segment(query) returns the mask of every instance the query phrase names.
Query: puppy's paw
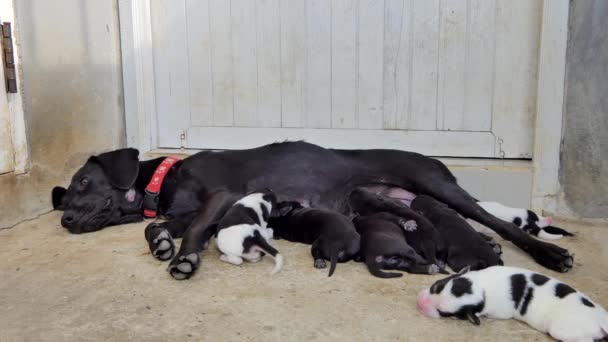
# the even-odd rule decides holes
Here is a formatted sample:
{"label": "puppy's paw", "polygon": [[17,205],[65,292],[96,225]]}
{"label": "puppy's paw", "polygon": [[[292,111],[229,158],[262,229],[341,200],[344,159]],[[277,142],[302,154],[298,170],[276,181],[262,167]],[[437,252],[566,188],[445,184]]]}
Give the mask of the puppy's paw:
{"label": "puppy's paw", "polygon": [[177,280],[182,280],[190,278],[198,268],[200,263],[200,259],[197,253],[191,253],[186,255],[179,255],[174,258],[171,263],[167,269],[173,278]]}
{"label": "puppy's paw", "polygon": [[402,219],[400,219],[399,222],[401,226],[405,231],[412,232],[416,230],[417,228],[417,224],[415,220],[408,220],[406,221]]}
{"label": "puppy's paw", "polygon": [[320,269],[326,268],[326,261],[322,259],[318,259],[314,260],[314,266],[315,268]]}
{"label": "puppy's paw", "polygon": [[175,245],[172,237],[168,230],[164,228],[160,225],[155,223],[152,223],[146,228],[145,233],[149,246],[152,255],[158,259],[165,261],[170,259],[174,254],[175,249]]}

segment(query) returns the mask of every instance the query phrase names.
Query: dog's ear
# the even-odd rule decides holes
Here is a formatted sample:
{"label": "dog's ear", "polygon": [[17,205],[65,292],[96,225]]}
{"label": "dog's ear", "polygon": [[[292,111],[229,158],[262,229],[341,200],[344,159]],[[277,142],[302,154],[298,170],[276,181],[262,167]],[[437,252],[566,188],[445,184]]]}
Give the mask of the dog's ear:
{"label": "dog's ear", "polygon": [[120,189],[126,190],[132,187],[136,180],[139,170],[139,161],[138,157],[139,153],[138,149],[127,148],[101,154],[90,159],[100,165],[108,177],[113,186]]}
{"label": "dog's ear", "polygon": [[471,311],[467,311],[466,316],[469,321],[473,324],[479,326],[480,324],[480,320],[479,318],[473,310],[469,310]]}
{"label": "dog's ear", "polygon": [[62,205],[62,201],[67,191],[65,188],[59,186],[52,188],[52,201],[53,209],[56,210],[63,210],[65,209],[63,203]]}

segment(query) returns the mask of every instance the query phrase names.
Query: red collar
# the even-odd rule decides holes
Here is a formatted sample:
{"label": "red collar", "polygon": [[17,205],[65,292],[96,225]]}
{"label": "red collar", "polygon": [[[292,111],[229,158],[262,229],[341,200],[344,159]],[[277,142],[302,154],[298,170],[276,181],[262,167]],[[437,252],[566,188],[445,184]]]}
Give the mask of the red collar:
{"label": "red collar", "polygon": [[166,175],[167,175],[172,166],[180,160],[178,157],[166,157],[157,167],[150,181],[145,189],[144,202],[143,200],[144,217],[149,218],[153,218],[157,216],[158,200],[162,184]]}

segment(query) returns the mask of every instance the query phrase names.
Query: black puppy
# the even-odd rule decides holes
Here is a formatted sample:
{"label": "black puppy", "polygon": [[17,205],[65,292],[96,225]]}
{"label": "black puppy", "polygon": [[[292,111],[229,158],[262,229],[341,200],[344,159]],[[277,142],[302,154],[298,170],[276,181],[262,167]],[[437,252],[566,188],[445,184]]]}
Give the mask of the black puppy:
{"label": "black puppy", "polygon": [[440,270],[436,264],[430,264],[423,258],[407,243],[403,228],[400,225],[403,220],[389,213],[378,213],[367,216],[362,216],[356,217],[353,221],[357,230],[361,236],[361,247],[360,254],[363,258],[371,274],[380,278],[390,278],[401,277],[402,273],[384,272],[380,269],[391,269],[420,274],[437,274]]}
{"label": "black puppy", "polygon": [[353,212],[357,213],[361,216],[367,216],[381,212],[386,212],[399,217],[398,223],[403,229],[407,241],[414,250],[432,264],[438,265],[440,269],[444,269],[447,256],[447,250],[444,240],[442,236],[429,220],[414,211],[398,200],[385,197],[373,193],[364,189],[355,189],[349,196],[349,204]]}
{"label": "black puppy", "polygon": [[419,195],[412,201],[411,208],[428,218],[441,234],[445,241],[449,241],[447,259],[447,263],[453,270],[457,272],[468,266],[473,270],[478,270],[497,265],[503,265],[503,262],[488,242],[454,210],[450,208],[445,204],[438,201],[431,197],[424,195]]}
{"label": "black puppy", "polygon": [[332,211],[314,208],[304,208],[299,202],[287,201],[277,204],[278,215],[270,217],[268,226],[274,229],[274,238],[282,238],[290,241],[311,244],[311,253],[314,259],[314,268],[326,268],[325,259],[330,261],[329,277],[334,273],[337,262],[345,262],[350,260],[359,253],[360,243],[360,237],[351,221],[344,215]]}

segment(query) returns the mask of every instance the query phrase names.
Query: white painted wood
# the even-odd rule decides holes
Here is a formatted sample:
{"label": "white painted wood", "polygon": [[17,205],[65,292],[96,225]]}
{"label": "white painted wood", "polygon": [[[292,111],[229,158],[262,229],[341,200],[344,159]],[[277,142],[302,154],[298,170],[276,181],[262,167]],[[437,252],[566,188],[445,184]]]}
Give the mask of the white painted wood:
{"label": "white painted wood", "polygon": [[383,66],[384,0],[359,0],[359,18],[357,80],[357,98],[358,102],[357,107],[358,127],[366,129],[381,129],[383,126]]}
{"label": "white painted wood", "polygon": [[213,125],[218,126],[232,126],[234,123],[234,79],[231,18],[231,1],[221,0],[210,0],[210,5],[209,22],[210,26],[211,42],[211,52],[213,95]]}
{"label": "white painted wood", "polygon": [[534,157],[533,161],[534,167],[532,195],[532,208],[538,210],[543,209],[553,213],[557,212],[557,196],[559,189],[559,180],[558,175],[560,146],[562,127],[562,117],[564,113],[564,96],[566,55],[568,32],[569,0],[544,0],[543,5],[543,11],[539,62],[537,114],[535,124]]}
{"label": "white painted wood", "polygon": [[234,125],[241,127],[253,127],[257,126],[257,87],[258,77],[256,39],[256,10],[255,2],[246,0],[242,1],[235,0],[231,0],[231,18],[233,62],[233,85],[234,107]]}
{"label": "white painted wood", "polygon": [[307,2],[299,0],[280,0],[281,34],[281,98],[282,127],[304,127],[305,123],[305,108],[304,104],[305,98],[306,47],[306,20]]}
{"label": "white painted wood", "polygon": [[[424,1],[402,0],[252,0],[193,0],[153,1],[154,7],[171,6],[158,12],[153,21],[155,64],[154,85],[158,113],[150,122],[170,123],[159,136],[173,138],[173,143],[163,142],[166,147],[197,147],[190,141],[181,142],[177,128],[206,127],[291,127],[332,129],[336,132],[347,129],[358,131],[387,129],[428,131],[449,130],[494,133],[501,145],[495,148],[494,157],[531,157],[532,125],[530,121],[534,114],[536,76],[540,19],[540,0],[520,1],[494,0],[436,0]],[[184,83],[188,89],[179,94],[174,94]],[[442,145],[447,142],[424,139],[428,142]],[[190,102],[182,108],[180,97]],[[159,43],[169,44],[170,49],[161,48]],[[165,31],[165,37],[156,38]]]}
{"label": "white painted wood", "polygon": [[256,6],[256,29],[258,81],[257,88],[257,104],[258,108],[257,115],[257,124],[261,127],[281,127],[281,35],[280,0],[259,0],[255,2]]}
{"label": "white painted wood", "polygon": [[495,54],[495,0],[469,0],[467,30],[468,34],[467,45],[465,80],[464,108],[461,129],[469,131],[491,131],[493,92],[493,77]]}
{"label": "white painted wood", "polygon": [[327,128],[331,127],[331,38],[330,34],[331,28],[331,2],[324,0],[307,0],[306,19],[306,83],[305,95],[306,127],[317,128]]}
{"label": "white painted wood", "polygon": [[466,64],[468,31],[467,20],[467,1],[455,0],[442,0],[440,10],[440,29],[438,73],[437,114],[437,128],[441,130],[462,130],[465,94],[465,68]]}
{"label": "white painted wood", "polygon": [[188,50],[185,14],[185,1],[158,0],[151,3],[153,26],[153,45],[155,64],[155,83],[157,103],[158,125],[163,128],[159,132],[158,147],[184,146],[185,142],[180,139],[180,134],[190,125],[190,89],[188,59]]}
{"label": "white painted wood", "polygon": [[190,94],[190,120],[192,125],[203,126],[211,126],[213,123],[213,87],[212,80],[211,43],[209,9],[209,0],[186,0],[185,5],[185,9],[188,51],[189,80]]}
{"label": "white painted wood", "polygon": [[332,61],[331,69],[332,73],[331,77],[332,89],[332,103],[331,108],[332,123],[331,127],[336,128],[357,128],[357,35],[358,1],[354,0],[335,0],[331,2],[332,8],[332,25],[331,29],[332,45],[331,49]]}
{"label": "white painted wood", "polygon": [[152,26],[150,0],[120,0],[119,5],[119,11],[122,61],[123,73],[123,84],[127,141],[127,145],[145,151],[156,148],[158,139],[154,67],[153,53]]}
{"label": "white painted wood", "polygon": [[496,23],[495,44],[496,44],[492,130],[497,137],[497,156],[521,158],[531,158],[532,152],[533,136],[529,129],[533,127],[536,110],[537,75],[542,2],[534,0],[517,1],[507,0],[496,0]]}
{"label": "white painted wood", "polygon": [[[23,105],[23,97],[22,76],[20,42],[21,37],[20,32],[20,28],[15,18],[14,0],[0,0],[0,21],[12,23],[14,64],[17,75],[17,80],[16,80],[18,92],[6,94],[7,100],[12,141],[11,140],[13,159],[12,172],[15,174],[22,174],[28,171],[30,167],[29,151],[28,147],[25,124],[25,117]],[[4,149],[8,150],[11,148],[7,145]]]}
{"label": "white painted wood", "polygon": [[383,105],[384,113],[384,129],[407,129],[409,125],[409,115],[411,111],[412,65],[413,46],[412,37],[412,0],[385,0],[385,21],[384,44],[384,66],[383,89],[384,101]]}
{"label": "white painted wood", "polygon": [[413,26],[412,35],[413,48],[412,63],[412,77],[410,121],[409,128],[417,130],[435,130],[437,126],[437,83],[438,77],[437,72],[439,53],[439,0],[429,0],[427,1],[413,1],[412,12],[412,22]]}
{"label": "white painted wood", "polygon": [[[0,81],[0,157],[0,174],[2,174],[14,171],[14,154],[12,134],[12,129],[11,114],[8,105],[8,100],[6,94],[5,83]],[[0,79],[4,81],[4,68],[0,66]]]}
{"label": "white painted wood", "polygon": [[188,130],[189,140],[193,145],[203,149],[241,149],[250,148],[278,141],[304,139],[309,142],[332,148],[354,149],[365,148],[380,148],[399,149],[417,152],[432,156],[472,156],[491,157],[494,153],[494,136],[488,132],[422,131],[335,129],[294,128],[263,128],[223,127],[193,127]]}

